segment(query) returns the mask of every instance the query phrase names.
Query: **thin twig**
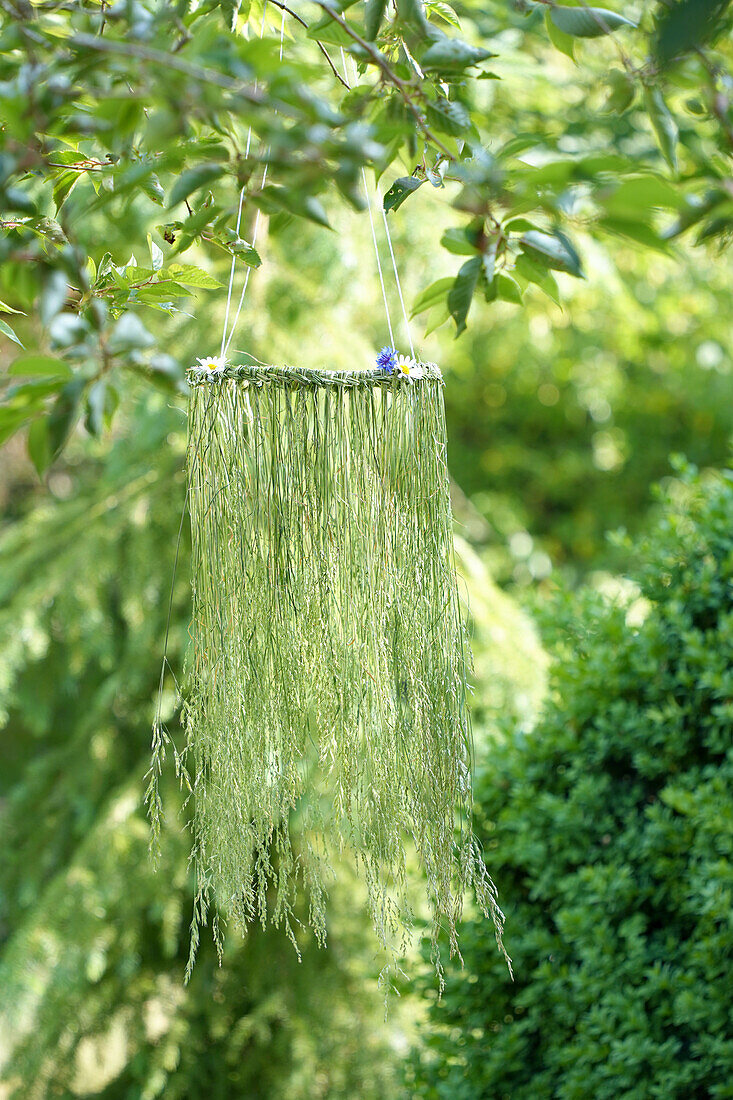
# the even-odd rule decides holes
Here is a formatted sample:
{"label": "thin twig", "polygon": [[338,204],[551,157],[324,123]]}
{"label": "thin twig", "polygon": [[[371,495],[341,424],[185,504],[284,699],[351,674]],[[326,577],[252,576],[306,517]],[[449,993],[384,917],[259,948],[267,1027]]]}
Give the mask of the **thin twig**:
{"label": "thin twig", "polygon": [[[316,40],[319,50],[326,59],[333,73],[342,85],[348,90],[350,85],[342,78],[325,47],[320,41]],[[309,25],[302,17],[285,4],[280,2],[280,0],[269,0],[273,5],[288,14],[307,30]]]}
{"label": "thin twig", "polygon": [[100,171],[110,165],[105,165],[100,162],[91,162],[63,164],[46,160],[46,167],[70,170],[78,172],[95,171]]}

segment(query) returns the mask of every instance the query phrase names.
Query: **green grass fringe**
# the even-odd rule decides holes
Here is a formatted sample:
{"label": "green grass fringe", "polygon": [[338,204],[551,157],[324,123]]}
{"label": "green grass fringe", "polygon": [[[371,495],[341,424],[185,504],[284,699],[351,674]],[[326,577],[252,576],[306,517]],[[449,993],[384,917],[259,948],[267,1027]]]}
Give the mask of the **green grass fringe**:
{"label": "green grass fringe", "polygon": [[241,366],[212,379],[192,370],[188,462],[193,548],[193,653],[185,718],[193,805],[193,857],[198,885],[192,929],[192,958],[210,907],[245,928],[252,921],[282,925],[294,941],[295,905],[302,888],[309,904],[309,921],[320,943],[326,939],[326,902],[334,855],[350,848],[367,887],[371,915],[379,941],[395,955],[405,952],[414,919],[407,894],[410,840],[427,877],[436,958],[440,930],[447,932],[451,953],[458,951],[457,929],[466,890],[473,889],[481,910],[493,917],[500,946],[503,917],[471,829],[471,732],[466,700],[467,648],[454,573],[442,377],[436,366],[412,384],[381,372],[320,372],[290,368]]}

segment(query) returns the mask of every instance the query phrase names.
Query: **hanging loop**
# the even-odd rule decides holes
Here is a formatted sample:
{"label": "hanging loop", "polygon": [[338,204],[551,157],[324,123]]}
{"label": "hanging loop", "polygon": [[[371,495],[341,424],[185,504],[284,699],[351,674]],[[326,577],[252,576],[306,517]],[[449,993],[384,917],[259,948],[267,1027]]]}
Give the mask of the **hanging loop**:
{"label": "hanging loop", "polygon": [[[248,286],[251,268],[247,266],[240,296],[230,330],[227,334],[236,263],[236,254],[232,253],[225,314],[220,351],[220,359],[224,361],[232,340],[243,305]],[[245,186],[240,189],[236,226],[237,238],[239,234],[244,200]],[[284,37],[286,9],[283,8],[281,17],[279,59],[283,60]],[[268,0],[264,0],[262,19],[258,36],[263,39],[266,21]],[[252,247],[256,244],[260,218],[259,208],[255,215],[252,239]],[[252,138],[252,127],[250,123],[246,140],[245,159],[249,156]],[[268,168],[265,154],[265,161],[261,185],[263,190],[267,180]]]}
{"label": "hanging loop", "polygon": [[[220,349],[220,360],[225,361],[243,307],[252,268],[246,267],[241,291],[231,327],[229,323],[237,256],[233,254],[230,267],[225,314]],[[372,190],[368,184],[366,168],[362,166],[361,173],[365,192],[373,246],[391,346],[395,348],[395,338],[383,268],[380,255],[372,202]],[[385,210],[375,185],[374,191],[379,204],[395,282],[403,319],[404,327],[412,358],[415,359],[415,350],[395,254]],[[236,232],[238,237],[241,224],[245,190],[244,185],[240,191],[236,222]],[[283,57],[286,10],[283,6],[280,29],[280,61]],[[252,246],[256,244],[261,212],[257,209],[255,216],[252,238]],[[263,13],[259,36],[263,38],[266,20],[268,0],[264,0]],[[346,56],[342,46],[341,53],[345,82],[349,86]],[[248,128],[245,157],[249,156],[252,138],[252,125]],[[268,165],[265,152],[261,188],[267,183]],[[358,75],[356,65],[352,58],[353,78],[355,82]]]}

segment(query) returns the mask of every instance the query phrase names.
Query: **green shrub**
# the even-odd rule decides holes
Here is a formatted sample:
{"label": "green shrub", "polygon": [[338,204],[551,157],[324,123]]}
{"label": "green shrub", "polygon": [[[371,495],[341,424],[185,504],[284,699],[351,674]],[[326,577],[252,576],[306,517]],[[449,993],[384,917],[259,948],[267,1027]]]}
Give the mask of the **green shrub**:
{"label": "green shrub", "polygon": [[507,918],[506,944],[514,960],[515,982],[510,981],[487,923],[475,921],[461,932],[466,970],[450,972],[443,1004],[433,1003],[423,1045],[410,1062],[411,1095],[422,1097],[594,1100],[733,1096],[733,507],[733,474],[704,480],[690,476],[669,491],[662,520],[641,548],[640,597],[630,609],[588,594],[555,614],[555,655],[550,702],[532,735],[507,735],[477,787],[479,826]]}

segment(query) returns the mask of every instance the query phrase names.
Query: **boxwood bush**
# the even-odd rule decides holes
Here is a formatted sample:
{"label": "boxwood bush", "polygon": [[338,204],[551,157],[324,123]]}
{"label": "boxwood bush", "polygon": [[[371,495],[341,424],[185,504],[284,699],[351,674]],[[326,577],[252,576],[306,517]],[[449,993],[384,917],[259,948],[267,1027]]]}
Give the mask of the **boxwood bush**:
{"label": "boxwood bush", "polygon": [[450,971],[443,1000],[433,1004],[421,1048],[413,1053],[408,1070],[410,1095],[455,1100],[652,1098],[733,1097],[733,474],[701,478],[689,473],[667,491],[661,521],[639,549],[639,596],[633,609],[586,593],[554,609],[552,694],[537,728],[529,735],[507,734],[477,786],[479,826],[507,917],[506,945],[514,960],[515,980],[510,979],[486,922],[470,922],[462,931],[465,968]]}

